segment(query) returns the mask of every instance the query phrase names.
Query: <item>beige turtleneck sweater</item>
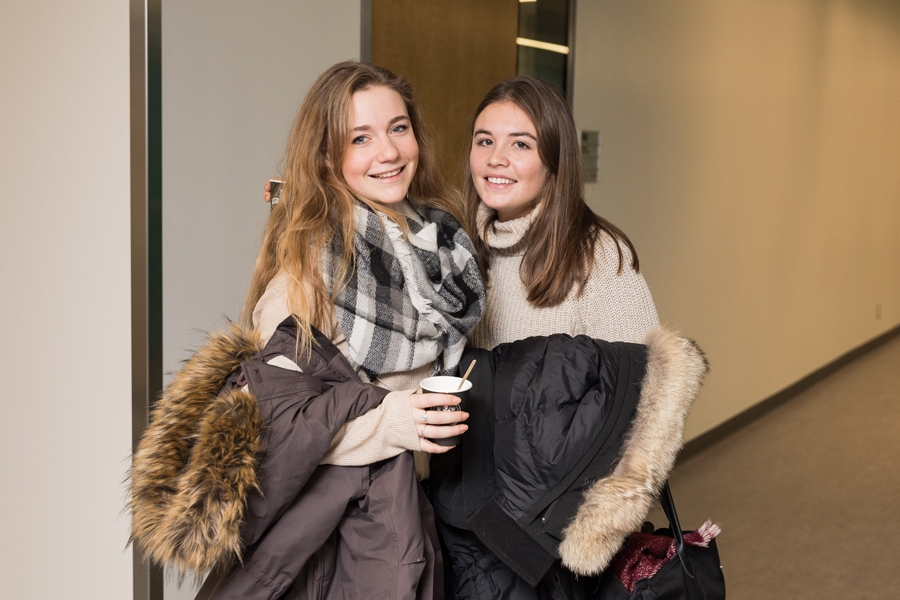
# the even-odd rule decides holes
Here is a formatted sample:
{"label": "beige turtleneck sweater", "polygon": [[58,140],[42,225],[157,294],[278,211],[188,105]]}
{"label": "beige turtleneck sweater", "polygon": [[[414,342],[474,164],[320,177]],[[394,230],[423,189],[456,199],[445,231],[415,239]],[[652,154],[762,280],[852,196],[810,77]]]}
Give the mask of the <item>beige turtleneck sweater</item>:
{"label": "beige turtleneck sweater", "polygon": [[[527,216],[504,222],[495,221],[485,240],[491,251],[490,274],[485,315],[470,337],[470,344],[475,347],[491,349],[499,344],[536,336],[564,333],[571,335],[582,334],[609,341],[642,342],[646,333],[659,324],[656,308],[643,276],[630,267],[631,255],[627,247],[622,245],[624,265],[622,273],[617,275],[618,257],[614,238],[606,234],[601,234],[600,243],[596,245],[594,266],[582,294],[578,297],[576,287],[562,304],[547,308],[537,308],[526,302],[527,292],[519,274],[524,251],[523,237],[531,225],[537,210]],[[491,211],[482,205],[478,215],[482,224]]]}

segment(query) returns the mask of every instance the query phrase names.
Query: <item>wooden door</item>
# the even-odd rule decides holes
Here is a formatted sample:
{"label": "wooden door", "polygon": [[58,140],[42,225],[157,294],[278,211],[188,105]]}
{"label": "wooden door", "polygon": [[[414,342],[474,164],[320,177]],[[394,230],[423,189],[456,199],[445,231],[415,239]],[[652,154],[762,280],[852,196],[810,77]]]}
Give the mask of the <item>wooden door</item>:
{"label": "wooden door", "polygon": [[410,78],[426,117],[437,134],[442,165],[450,181],[460,186],[471,139],[469,128],[472,114],[484,94],[498,82],[516,75],[518,0],[372,0],[371,61]]}

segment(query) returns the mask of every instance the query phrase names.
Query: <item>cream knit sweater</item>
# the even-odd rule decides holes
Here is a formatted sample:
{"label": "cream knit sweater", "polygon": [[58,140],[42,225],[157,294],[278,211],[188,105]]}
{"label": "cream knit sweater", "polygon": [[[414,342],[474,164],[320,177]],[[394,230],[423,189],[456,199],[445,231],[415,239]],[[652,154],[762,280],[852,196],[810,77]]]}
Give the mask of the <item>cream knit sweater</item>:
{"label": "cream knit sweater", "polygon": [[[347,466],[362,466],[395,456],[406,450],[419,450],[419,439],[409,402],[409,396],[418,386],[418,382],[431,374],[431,365],[426,365],[414,371],[384,375],[374,383],[391,391],[380,405],[346,424],[340,429],[322,463]],[[253,324],[258,329],[263,343],[267,343],[280,323],[290,315],[288,300],[288,278],[286,273],[280,272],[271,281],[254,309]],[[346,356],[348,343],[336,325],[331,340]],[[416,452],[416,467],[420,478],[427,477],[427,457],[418,455],[423,453]]]}
{"label": "cream knit sweater", "polygon": [[[470,344],[475,347],[491,349],[500,344],[530,337],[562,333],[573,335],[583,334],[598,339],[641,343],[648,331],[659,325],[657,311],[643,276],[630,267],[631,255],[627,247],[622,245],[624,265],[622,273],[617,275],[618,257],[614,238],[602,233],[600,243],[596,245],[594,266],[583,292],[579,297],[575,288],[562,304],[547,308],[536,308],[526,301],[527,292],[519,274],[524,251],[522,240],[538,211],[533,211],[529,215],[505,222],[495,221],[484,241],[492,250],[485,315],[470,337]],[[492,211],[482,205],[478,215],[483,224]]]}

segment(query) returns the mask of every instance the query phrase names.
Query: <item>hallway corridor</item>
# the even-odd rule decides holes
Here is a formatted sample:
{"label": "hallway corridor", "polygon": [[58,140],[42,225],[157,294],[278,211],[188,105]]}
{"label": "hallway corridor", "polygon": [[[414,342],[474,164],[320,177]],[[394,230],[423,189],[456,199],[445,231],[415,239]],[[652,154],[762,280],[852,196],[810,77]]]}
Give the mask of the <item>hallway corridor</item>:
{"label": "hallway corridor", "polygon": [[[670,482],[683,528],[693,530],[709,517],[723,528],[718,540],[729,600],[804,599],[900,599],[900,423],[900,335],[894,337],[727,438],[678,463]],[[658,527],[664,520],[656,511],[650,518]]]}

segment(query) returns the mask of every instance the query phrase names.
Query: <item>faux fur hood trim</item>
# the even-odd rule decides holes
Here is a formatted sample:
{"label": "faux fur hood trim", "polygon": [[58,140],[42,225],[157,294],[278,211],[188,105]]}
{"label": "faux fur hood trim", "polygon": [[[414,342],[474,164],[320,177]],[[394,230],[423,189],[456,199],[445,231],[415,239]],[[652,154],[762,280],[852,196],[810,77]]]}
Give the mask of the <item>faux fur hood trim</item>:
{"label": "faux fur hood trim", "polygon": [[150,422],[133,457],[129,477],[129,508],[132,519],[131,538],[153,562],[176,568],[182,578],[189,569],[197,573],[206,572],[221,560],[237,560],[241,553],[240,531],[247,495],[251,489],[260,490],[257,474],[258,457],[262,451],[262,420],[256,399],[248,392],[237,389],[219,394],[228,377],[246,360],[263,351],[259,335],[230,323],[226,331],[211,334],[201,348],[190,358],[163,392],[152,410]]}
{"label": "faux fur hood trim", "polygon": [[694,342],[658,327],[647,334],[644,342],[648,347],[647,364],[635,420],[624,445],[622,456],[612,474],[599,480],[588,489],[575,517],[566,528],[559,550],[563,565],[578,575],[594,575],[604,570],[627,536],[640,528],[674,465],[676,456],[683,444],[684,424],[708,369],[708,364],[702,351]]}

